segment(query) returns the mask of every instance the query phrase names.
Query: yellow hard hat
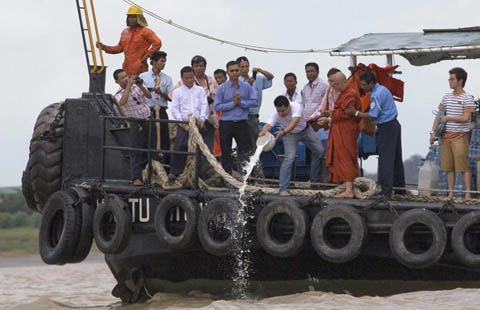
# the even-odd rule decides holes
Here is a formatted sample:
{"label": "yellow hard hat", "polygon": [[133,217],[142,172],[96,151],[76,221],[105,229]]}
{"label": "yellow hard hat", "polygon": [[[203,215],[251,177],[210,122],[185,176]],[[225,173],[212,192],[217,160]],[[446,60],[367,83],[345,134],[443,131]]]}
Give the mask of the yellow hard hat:
{"label": "yellow hard hat", "polygon": [[131,6],[128,11],[127,14],[128,15],[143,15],[143,13],[142,9],[139,9],[141,8],[135,6]]}

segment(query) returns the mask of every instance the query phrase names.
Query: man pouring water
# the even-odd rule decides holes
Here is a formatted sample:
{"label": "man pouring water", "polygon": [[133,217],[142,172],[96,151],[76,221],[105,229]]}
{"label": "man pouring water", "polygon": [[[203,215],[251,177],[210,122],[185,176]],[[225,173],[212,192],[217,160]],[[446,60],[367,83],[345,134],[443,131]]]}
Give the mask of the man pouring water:
{"label": "man pouring water", "polygon": [[319,182],[320,159],[324,154],[324,148],[311,127],[307,124],[305,116],[303,116],[303,106],[295,102],[291,102],[284,96],[282,95],[275,98],[274,103],[277,112],[273,112],[259,134],[260,137],[264,136],[275,124],[279,123],[282,130],[275,132],[276,139],[283,138],[285,157],[281,166],[280,173],[280,178],[279,191],[281,196],[290,196],[288,189],[291,177],[291,168],[296,157],[296,149],[299,141],[303,142],[312,152],[311,167],[311,182]]}

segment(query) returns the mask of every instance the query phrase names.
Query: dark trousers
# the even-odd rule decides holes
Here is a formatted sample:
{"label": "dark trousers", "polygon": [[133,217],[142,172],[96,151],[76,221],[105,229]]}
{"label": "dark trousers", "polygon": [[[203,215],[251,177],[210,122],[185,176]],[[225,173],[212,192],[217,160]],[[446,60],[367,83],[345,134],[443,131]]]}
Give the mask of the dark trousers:
{"label": "dark trousers", "polygon": [[250,133],[249,135],[251,152],[255,152],[254,151],[256,147],[256,141],[258,137],[259,131],[259,115],[257,114],[249,114],[247,123],[249,128]]}
{"label": "dark trousers", "polygon": [[[187,159],[187,155],[183,154],[172,154],[170,164],[170,173],[176,176],[183,172]],[[177,128],[177,133],[174,146],[174,151],[178,151],[187,152],[188,150],[188,145],[189,133],[185,130],[179,125]]]}
{"label": "dark trousers", "polygon": [[[130,133],[131,143],[133,148],[138,148],[147,149],[148,145],[149,131],[148,132],[149,125],[149,121],[139,120],[137,121],[131,121],[130,126]],[[131,170],[132,180],[138,179],[142,180],[142,171],[145,167],[148,161],[148,153],[140,151],[130,151],[130,164]],[[155,124],[151,123],[150,149],[154,149],[156,141],[156,133]],[[158,160],[158,153],[151,153],[151,158]]]}
{"label": "dark trousers", "polygon": [[220,121],[219,127],[220,133],[220,139],[222,155],[222,164],[223,168],[226,172],[231,173],[233,165],[232,158],[232,139],[235,139],[237,146],[237,152],[240,162],[242,162],[247,159],[250,149],[250,144],[249,129],[246,120],[244,121]]}
{"label": "dark trousers", "polygon": [[[405,179],[402,155],[401,130],[401,125],[396,119],[386,123],[377,125],[377,142],[379,157],[379,163],[378,172],[380,177],[382,190],[381,194],[387,198],[391,198],[392,192],[392,187],[405,187]],[[405,190],[397,190],[396,194],[405,194]]]}
{"label": "dark trousers", "polygon": [[212,124],[211,124],[207,121],[204,122],[204,127],[203,129],[199,129],[200,134],[201,134],[203,139],[205,143],[212,152],[214,143],[215,135],[215,129]]}

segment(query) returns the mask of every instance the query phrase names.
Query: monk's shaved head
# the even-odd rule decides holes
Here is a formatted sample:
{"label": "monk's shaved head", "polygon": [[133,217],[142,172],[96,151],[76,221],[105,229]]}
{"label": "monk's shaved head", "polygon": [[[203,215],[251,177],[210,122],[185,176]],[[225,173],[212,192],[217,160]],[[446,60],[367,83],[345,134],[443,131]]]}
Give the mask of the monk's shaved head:
{"label": "monk's shaved head", "polygon": [[329,80],[331,80],[331,84],[333,88],[340,92],[347,88],[348,84],[347,85],[347,80],[345,75],[343,72],[339,71],[331,76]]}

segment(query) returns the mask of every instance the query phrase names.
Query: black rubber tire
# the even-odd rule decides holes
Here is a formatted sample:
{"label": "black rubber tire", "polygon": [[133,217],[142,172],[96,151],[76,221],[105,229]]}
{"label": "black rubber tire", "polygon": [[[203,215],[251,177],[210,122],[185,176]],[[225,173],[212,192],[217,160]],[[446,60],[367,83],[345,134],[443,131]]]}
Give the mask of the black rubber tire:
{"label": "black rubber tire", "polygon": [[93,242],[93,221],[95,212],[95,208],[86,202],[88,199],[88,195],[86,191],[82,189],[78,188],[73,188],[69,190],[75,198],[75,207],[81,219],[79,223],[80,227],[78,236],[77,237],[77,243],[75,252],[72,257],[67,263],[78,263],[83,261],[88,255],[92,246]]}
{"label": "black rubber tire", "polygon": [[[197,203],[188,197],[180,194],[169,194],[161,200],[155,214],[155,230],[157,236],[163,245],[169,248],[179,250],[188,248],[195,240],[197,221],[200,209]],[[170,213],[172,209],[176,209],[177,207],[181,208],[186,215],[187,221],[185,222],[185,226],[182,232],[176,236],[172,234],[168,227],[167,221],[169,221]]]}
{"label": "black rubber tire", "polygon": [[[231,236],[231,232],[235,225],[235,219],[241,207],[240,203],[235,200],[227,198],[215,198],[207,203],[201,210],[198,223],[198,235],[200,242],[205,250],[209,253],[218,256],[225,256],[233,253],[233,241]],[[230,231],[224,239],[226,240],[216,240],[214,235],[212,235],[212,225],[218,229],[225,231]]]}
{"label": "black rubber tire", "polygon": [[22,193],[25,199],[25,201],[27,205],[30,209],[34,211],[38,211],[36,207],[33,191],[32,187],[31,176],[31,172],[29,166],[27,162],[27,166],[25,170],[23,171],[22,176]]}
{"label": "black rubber tire", "polygon": [[[394,256],[399,262],[408,267],[417,269],[426,268],[436,263],[442,256],[447,243],[447,234],[445,225],[440,217],[431,211],[424,209],[411,209],[400,215],[394,222],[391,229],[389,240],[390,248]],[[407,231],[411,226],[416,224],[423,224],[430,230],[433,236],[431,245],[428,250],[422,253],[414,253],[407,248],[404,238]]]}
{"label": "black rubber tire", "polygon": [[[302,249],[309,224],[308,218],[304,210],[299,207],[298,203],[290,199],[276,199],[268,203],[261,211],[256,222],[256,231],[258,240],[262,248],[271,255],[277,257],[290,257],[294,256]],[[293,231],[287,241],[283,242],[275,237],[272,228],[272,220],[279,215],[286,215],[291,222],[293,227]]]}
{"label": "black rubber tire", "polygon": [[476,224],[480,224],[480,211],[474,211],[466,214],[461,217],[457,222],[454,227],[452,231],[451,238],[451,245],[454,253],[458,260],[467,266],[472,267],[480,267],[480,255],[471,252],[467,247],[465,243],[465,234],[471,226]]}
{"label": "black rubber tire", "polygon": [[79,219],[73,205],[74,199],[71,194],[65,191],[57,191],[49,197],[45,205],[44,211],[42,213],[39,234],[39,250],[42,260],[47,264],[52,264],[63,265],[71,258],[74,253],[77,242],[77,236],[79,233],[77,223]]}
{"label": "black rubber tire", "polygon": [[[31,184],[35,205],[38,211],[42,212],[43,207],[49,196],[61,188],[63,139],[64,122],[63,117],[59,122],[55,132],[57,138],[45,140],[32,140],[30,146],[30,157],[29,161]],[[63,102],[52,104],[43,109],[39,115],[36,122],[32,138],[38,137],[51,127],[49,126],[54,120]]]}
{"label": "black rubber tire", "polygon": [[[354,260],[360,253],[367,236],[367,229],[365,221],[362,216],[359,215],[356,209],[348,205],[331,205],[317,213],[312,223],[310,233],[312,245],[317,254],[323,259],[332,263],[345,263]],[[351,233],[348,241],[344,246],[339,248],[332,246],[325,235],[327,224],[334,219],[340,219],[344,221],[348,224]]]}
{"label": "black rubber tire", "polygon": [[109,194],[105,199],[105,201],[96,209],[94,217],[93,226],[94,239],[98,248],[105,254],[115,254],[124,250],[128,244],[132,233],[132,216],[125,202],[119,197],[113,194]]}

